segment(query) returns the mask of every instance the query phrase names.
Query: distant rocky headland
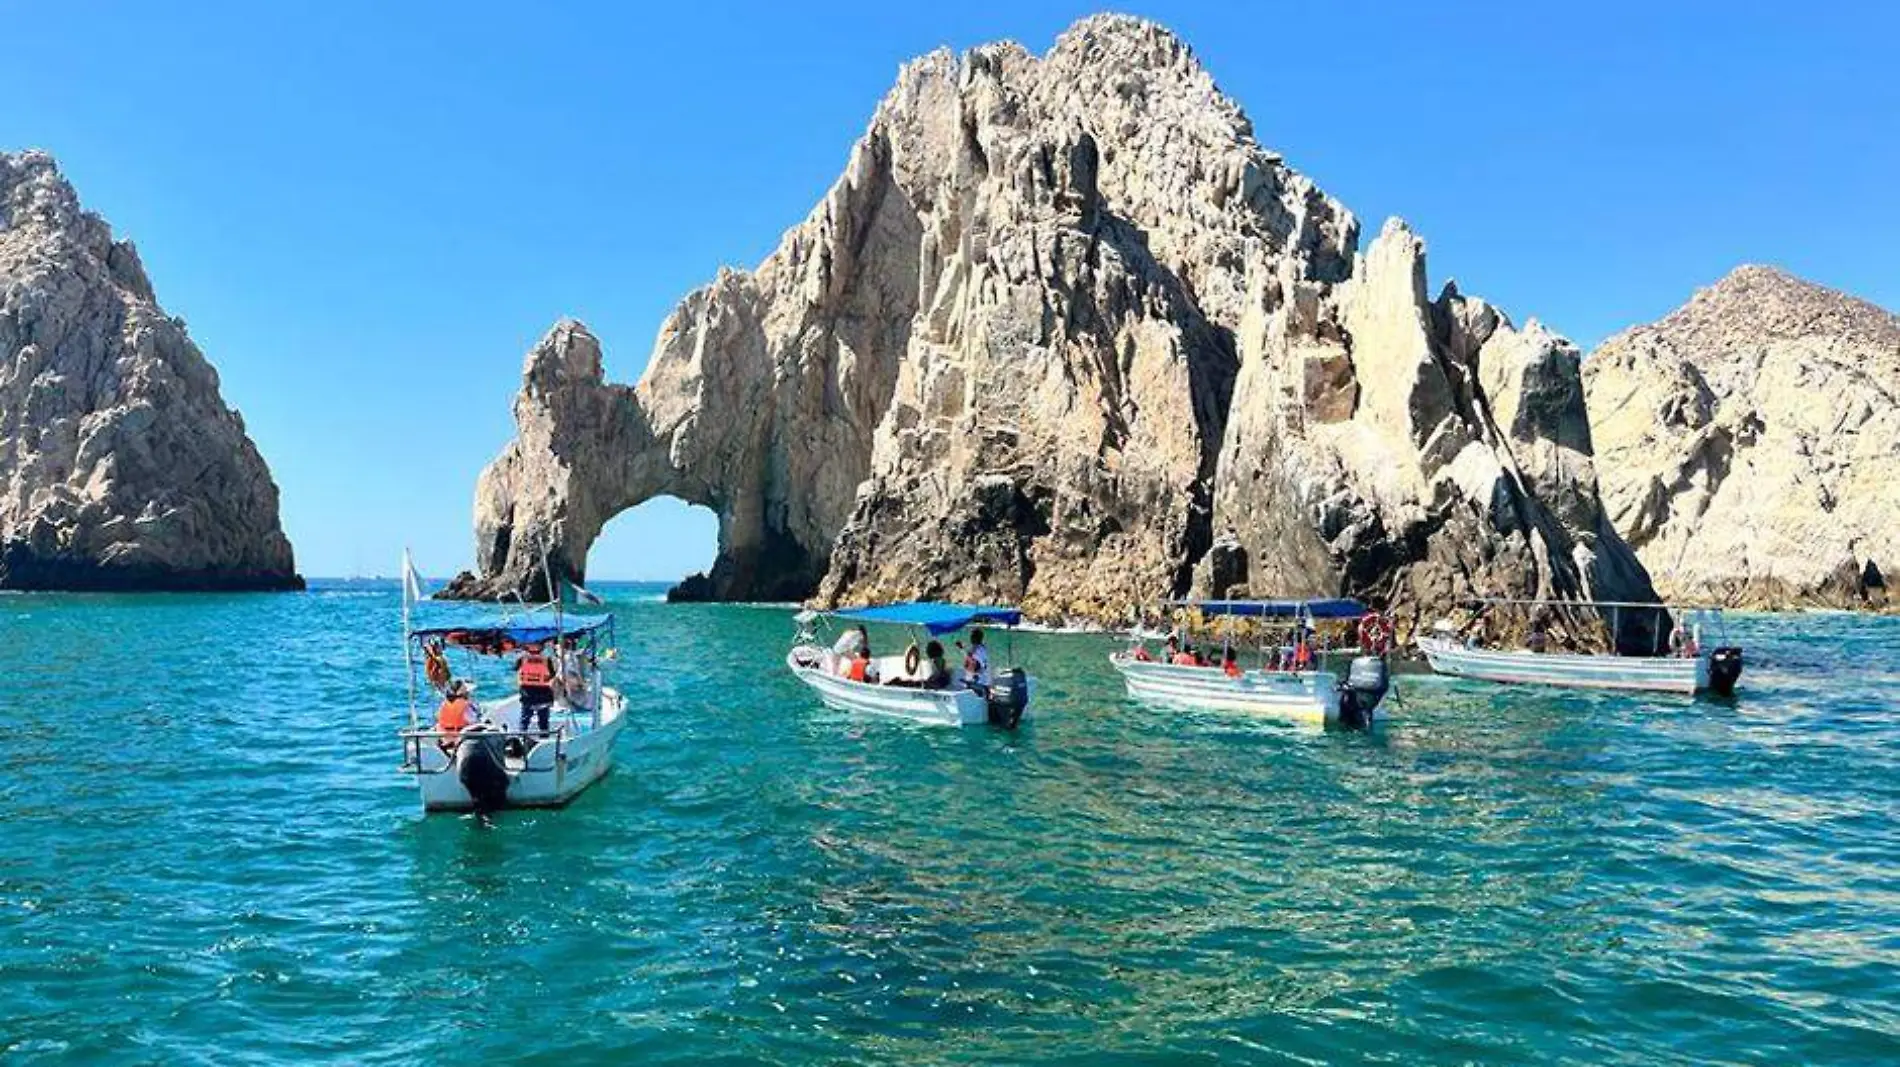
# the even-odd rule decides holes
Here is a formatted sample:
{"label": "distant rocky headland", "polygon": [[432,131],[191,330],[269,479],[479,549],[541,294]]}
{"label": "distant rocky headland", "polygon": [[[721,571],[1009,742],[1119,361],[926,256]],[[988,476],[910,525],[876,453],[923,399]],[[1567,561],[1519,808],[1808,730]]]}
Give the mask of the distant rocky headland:
{"label": "distant rocky headland", "polygon": [[726,271],[684,300],[663,325],[645,374],[632,388],[603,380],[599,344],[579,322],[558,323],[530,354],[514,409],[518,436],[481,476],[476,503],[478,573],[457,580],[454,595],[497,597],[538,590],[543,555],[558,574],[584,578],[588,548],[612,515],[663,493],[711,508],[720,519],[717,562],[687,590],[708,598],[846,601],[917,597],[1018,601],[1037,618],[1122,619],[1131,606],[1169,595],[1363,595],[1414,617],[1467,593],[1650,600],[1652,581],[1603,510],[1577,347],[1532,320],[1523,326],[1449,284],[1429,295],[1423,241],[1396,219],[1362,250],[1355,216],[1255,140],[1251,124],[1180,41],[1157,24],[1104,15],[1077,23],[1040,59],[1012,43],[928,55],[904,67],[829,193],[754,271]]}
{"label": "distant rocky headland", "polygon": [[1742,266],[1663,319],[1612,337],[1585,361],[1585,381],[1604,494],[1611,515],[1668,597],[1764,608],[1815,606],[1880,609],[1895,606],[1888,586],[1900,564],[1900,316],[1771,268]]}
{"label": "distant rocky headland", "polygon": [[49,155],[0,153],[0,590],[217,590],[301,588],[290,545],[280,526],[277,487],[237,413],[224,406],[216,372],[187,335],[184,324],[162,312],[132,243],[115,239],[103,219],[86,212]]}

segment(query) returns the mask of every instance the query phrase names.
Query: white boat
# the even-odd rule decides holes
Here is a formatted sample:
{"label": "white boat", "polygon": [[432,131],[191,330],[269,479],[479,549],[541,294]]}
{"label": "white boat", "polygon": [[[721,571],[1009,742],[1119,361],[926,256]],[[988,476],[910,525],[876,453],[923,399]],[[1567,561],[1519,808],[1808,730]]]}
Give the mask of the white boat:
{"label": "white boat", "polygon": [[[974,677],[967,668],[953,671],[942,688],[926,688],[927,663],[920,653],[928,642],[982,624],[1013,626],[1020,622],[1020,611],[1003,607],[926,603],[902,603],[824,613],[802,612],[798,617],[801,628],[785,661],[795,677],[812,689],[826,707],[841,711],[904,720],[930,725],[961,726],[991,723],[1011,729],[1032,716],[1034,680],[1015,666],[993,671],[988,679]],[[907,654],[866,658],[859,670],[862,680],[852,677],[851,656],[836,648],[819,642],[813,624],[823,619],[908,626],[918,632]]]}
{"label": "white boat", "polygon": [[1383,620],[1353,600],[1303,600],[1247,601],[1170,601],[1166,607],[1193,609],[1205,617],[1219,617],[1229,622],[1228,637],[1222,641],[1223,652],[1233,652],[1231,671],[1218,661],[1205,665],[1172,662],[1167,651],[1158,659],[1146,651],[1146,633],[1137,631],[1129,649],[1109,655],[1110,664],[1123,678],[1129,696],[1147,703],[1266,716],[1318,724],[1369,725],[1384,717],[1383,700],[1390,683],[1382,647],[1352,659],[1345,680],[1322,666],[1321,649],[1301,650],[1302,635],[1293,647],[1258,653],[1269,665],[1243,669],[1231,638],[1233,618],[1288,619],[1296,634],[1305,635],[1317,620],[1377,620],[1361,629],[1369,637],[1390,636]]}
{"label": "white boat", "polygon": [[1553,611],[1574,609],[1608,614],[1611,645],[1627,648],[1629,643],[1620,623],[1634,612],[1683,612],[1689,625],[1676,624],[1668,641],[1660,624],[1654,627],[1656,654],[1585,653],[1489,648],[1461,639],[1449,621],[1442,621],[1416,643],[1434,671],[1443,675],[1502,683],[1547,685],[1578,688],[1662,692],[1692,695],[1704,691],[1732,695],[1744,664],[1741,648],[1723,643],[1710,647],[1703,644],[1703,627],[1714,624],[1724,638],[1719,609],[1708,607],[1671,608],[1666,605],[1613,602],[1565,602],[1497,599],[1475,602],[1488,606],[1511,605],[1539,607]]}
{"label": "white boat", "polygon": [[[408,620],[417,585],[405,577],[405,627],[410,672],[410,725],[398,733],[403,747],[402,771],[415,776],[424,812],[556,807],[566,804],[607,773],[613,763],[613,746],[626,720],[623,694],[605,685],[601,667],[615,658],[613,616],[565,617],[556,603],[553,618],[526,618],[495,623],[485,617],[465,624],[411,630]],[[487,703],[472,699],[480,684],[469,680],[488,662],[500,662],[522,650],[545,651],[552,663],[554,700],[545,723],[523,720],[519,692]],[[424,724],[418,699],[433,701],[453,693],[470,694],[469,722],[458,729]],[[450,662],[451,655],[463,658],[464,669],[457,679]],[[418,658],[423,666],[424,683],[417,685]]]}

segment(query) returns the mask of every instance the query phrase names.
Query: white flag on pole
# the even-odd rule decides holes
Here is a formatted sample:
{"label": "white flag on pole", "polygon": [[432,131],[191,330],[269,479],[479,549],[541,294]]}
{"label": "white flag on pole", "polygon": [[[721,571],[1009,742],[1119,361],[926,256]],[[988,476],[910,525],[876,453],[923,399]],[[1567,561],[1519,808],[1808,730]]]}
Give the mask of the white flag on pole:
{"label": "white flag on pole", "polygon": [[570,582],[570,585],[574,592],[578,602],[591,605],[600,605],[605,602],[601,597],[578,584]]}
{"label": "white flag on pole", "polygon": [[407,601],[412,603],[418,602],[424,598],[420,577],[415,568],[409,551],[405,548],[403,558],[403,572],[404,594]]}

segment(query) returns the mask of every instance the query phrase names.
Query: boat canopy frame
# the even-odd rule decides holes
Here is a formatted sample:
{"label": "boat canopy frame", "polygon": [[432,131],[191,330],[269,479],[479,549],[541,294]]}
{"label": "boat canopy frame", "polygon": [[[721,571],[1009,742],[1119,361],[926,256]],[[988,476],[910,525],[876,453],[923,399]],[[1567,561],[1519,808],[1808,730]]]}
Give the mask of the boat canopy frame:
{"label": "boat canopy frame", "polygon": [[1730,644],[1723,606],[1718,604],[1626,601],[1603,601],[1583,599],[1494,597],[1465,597],[1458,602],[1463,606],[1477,608],[1476,615],[1481,616],[1495,607],[1548,608],[1561,611],[1580,610],[1594,611],[1607,616],[1611,654],[1622,655],[1622,612],[1659,612],[1669,623],[1669,627],[1655,626],[1653,655],[1662,655],[1669,634],[1682,631],[1684,619],[1696,622],[1705,618],[1714,620],[1720,645]]}

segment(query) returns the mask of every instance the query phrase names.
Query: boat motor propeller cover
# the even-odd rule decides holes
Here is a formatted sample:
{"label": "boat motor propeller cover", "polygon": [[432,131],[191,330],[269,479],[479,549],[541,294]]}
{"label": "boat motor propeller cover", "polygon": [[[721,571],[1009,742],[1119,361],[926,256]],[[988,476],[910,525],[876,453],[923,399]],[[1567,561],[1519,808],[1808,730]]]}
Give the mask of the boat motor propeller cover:
{"label": "boat motor propeller cover", "polygon": [[504,806],[511,779],[505,767],[502,736],[478,724],[464,730],[461,737],[458,779],[470,796],[477,811],[494,811]]}
{"label": "boat motor propeller cover", "polygon": [[1743,668],[1743,652],[1740,647],[1723,646],[1711,650],[1709,668],[1709,688],[1715,693],[1726,696],[1733,694]]}
{"label": "boat motor propeller cover", "polygon": [[1011,668],[995,673],[987,698],[988,719],[993,724],[1012,729],[1019,724],[1026,708],[1029,695],[1029,687],[1026,673],[1020,668]]}
{"label": "boat motor propeller cover", "polygon": [[1389,668],[1383,656],[1358,656],[1351,661],[1345,685],[1341,691],[1339,721],[1347,727],[1360,728],[1370,724],[1373,713],[1388,691],[1390,683]]}

